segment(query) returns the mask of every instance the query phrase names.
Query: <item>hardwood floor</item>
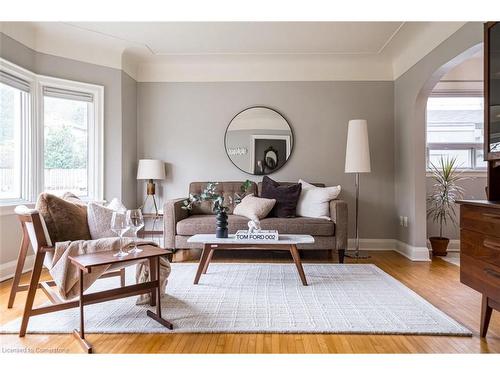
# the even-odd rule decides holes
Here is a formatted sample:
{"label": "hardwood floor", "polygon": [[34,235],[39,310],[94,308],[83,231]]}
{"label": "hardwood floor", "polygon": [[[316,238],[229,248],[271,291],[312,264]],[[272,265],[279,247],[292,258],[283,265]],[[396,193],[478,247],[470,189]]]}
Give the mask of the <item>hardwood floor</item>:
{"label": "hardwood floor", "polygon": [[[459,268],[438,258],[430,262],[412,262],[394,252],[370,252],[372,258],[364,261],[373,263],[396,278],[450,316],[467,327],[474,333],[472,337],[382,335],[296,334],[158,334],[87,334],[88,339],[92,342],[96,353],[477,353],[500,353],[500,314],[494,311],[486,339],[479,339],[479,320],[481,301],[481,295],[459,282]],[[27,349],[33,352],[81,352],[80,346],[70,333],[66,334],[27,334],[23,339],[15,335],[0,335],[0,344],[2,352],[14,349]],[[214,262],[255,262],[259,261],[274,262],[291,262],[290,255],[284,252],[245,252],[231,253],[221,251],[214,255]],[[0,322],[4,323],[20,316],[23,308],[25,293],[18,294],[14,307],[10,309],[6,308],[11,281],[0,283]],[[327,252],[302,252],[303,262],[336,262],[336,259],[331,259]],[[41,303],[47,298],[39,291],[36,303]],[[25,282],[30,275],[24,275]],[[346,259],[348,264],[353,259]]]}

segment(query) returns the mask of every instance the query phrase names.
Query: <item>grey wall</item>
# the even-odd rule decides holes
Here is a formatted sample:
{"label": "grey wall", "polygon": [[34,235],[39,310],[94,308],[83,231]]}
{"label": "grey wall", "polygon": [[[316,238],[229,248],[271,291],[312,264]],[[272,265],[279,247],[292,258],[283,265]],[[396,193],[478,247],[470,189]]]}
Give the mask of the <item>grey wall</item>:
{"label": "grey wall", "polygon": [[[344,174],[345,152],[348,120],[356,118],[368,119],[372,162],[372,173],[361,176],[361,197],[360,236],[366,238],[394,238],[395,219],[394,214],[394,159],[393,82],[234,82],[230,83],[138,83],[138,157],[160,158],[168,163],[167,178],[161,189],[164,198],[186,197],[189,182],[209,180],[243,180],[247,178],[257,181],[262,178],[246,174],[238,170],[229,160],[224,150],[224,135],[227,125],[234,115],[243,109],[255,105],[266,105],[282,113],[289,122],[294,132],[294,146],[290,159],[284,167],[269,177],[283,181],[296,181],[300,178],[313,182],[323,182],[330,185],[341,184],[343,189],[341,197],[347,200],[353,213],[354,175]],[[138,193],[139,200],[143,197],[144,187],[140,183]],[[351,215],[351,230],[353,227],[353,215]]]}
{"label": "grey wall", "polygon": [[395,191],[396,216],[409,216],[409,224],[407,228],[398,227],[397,239],[415,246],[426,247],[426,205],[425,201],[426,189],[425,166],[425,108],[428,95],[440,78],[452,67],[457,65],[475,52],[474,47],[482,42],[482,23],[468,23],[460,29],[422,59],[409,70],[395,81],[395,174],[396,178]]}
{"label": "grey wall", "polygon": [[[95,84],[104,86],[104,199],[120,198],[127,205],[131,207],[136,205],[136,191],[135,168],[137,156],[135,139],[136,131],[136,82],[120,70],[82,62],[51,55],[36,52],[2,33],[0,33],[0,57],[38,74]],[[0,216],[1,237],[0,242],[0,264],[15,260],[20,242],[20,235],[19,226],[14,214]],[[4,231],[8,231],[9,235],[3,235]]]}

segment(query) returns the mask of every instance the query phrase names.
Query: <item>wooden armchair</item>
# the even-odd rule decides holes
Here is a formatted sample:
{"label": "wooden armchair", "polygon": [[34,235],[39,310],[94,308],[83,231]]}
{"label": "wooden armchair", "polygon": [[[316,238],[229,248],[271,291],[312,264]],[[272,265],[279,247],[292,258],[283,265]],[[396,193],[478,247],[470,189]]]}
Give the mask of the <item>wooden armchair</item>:
{"label": "wooden armchair", "polygon": [[[52,267],[52,259],[54,248],[42,216],[34,209],[30,209],[25,206],[17,206],[15,211],[20,221],[22,229],[22,240],[19,252],[17,264],[8,302],[8,308],[12,308],[17,292],[24,291],[28,291],[20,329],[19,336],[22,337],[26,334],[29,318],[33,316],[63,310],[80,306],[78,300],[70,301],[64,301],[60,298],[58,293],[51,288],[55,285],[54,281],[48,281],[40,282],[41,273],[44,265],[49,269]],[[30,243],[35,254],[34,264],[31,272],[31,276],[29,284],[19,285]],[[38,288],[42,289],[52,303],[51,305],[35,308],[33,308],[34,299]],[[121,288],[125,286],[125,267],[119,269],[110,271],[101,276],[101,278],[110,277],[120,277]]]}

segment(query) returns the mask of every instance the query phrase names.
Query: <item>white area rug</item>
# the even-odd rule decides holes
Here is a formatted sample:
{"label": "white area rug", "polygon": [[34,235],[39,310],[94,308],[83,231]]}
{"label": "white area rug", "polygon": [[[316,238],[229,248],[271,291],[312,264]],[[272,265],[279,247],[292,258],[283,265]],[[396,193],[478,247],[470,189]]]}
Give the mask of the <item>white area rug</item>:
{"label": "white area rug", "polygon": [[[172,264],[172,272],[167,288],[168,296],[162,301],[164,317],[174,323],[174,332],[285,332],[454,335],[471,335],[470,331],[436,308],[412,291],[374,265],[366,264],[303,264],[309,285],[303,287],[294,264],[226,264],[211,263],[207,274],[202,276],[199,285],[192,285],[197,264]],[[125,333],[129,332],[170,333],[167,329],[146,316],[146,309],[151,307],[134,305],[135,297],[85,306],[86,331],[90,333]],[[27,332],[38,333],[68,333],[79,326],[78,308],[31,318]],[[117,287],[118,279],[103,279],[93,286],[94,290]],[[19,318],[0,327],[0,333],[17,333],[20,322]],[[133,269],[127,269],[127,281],[133,283]]]}

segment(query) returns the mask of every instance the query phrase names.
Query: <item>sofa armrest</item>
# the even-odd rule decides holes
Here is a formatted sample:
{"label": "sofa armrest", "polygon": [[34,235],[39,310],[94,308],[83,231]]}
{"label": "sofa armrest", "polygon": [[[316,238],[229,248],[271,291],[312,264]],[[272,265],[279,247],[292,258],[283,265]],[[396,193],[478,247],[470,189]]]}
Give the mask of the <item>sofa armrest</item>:
{"label": "sofa armrest", "polygon": [[178,222],[188,217],[190,213],[186,210],[182,209],[183,201],[187,198],[179,198],[177,199],[171,199],[166,201],[163,206],[164,212],[164,244],[165,248],[170,249],[175,249],[176,226]]}
{"label": "sofa armrest", "polygon": [[331,219],[335,224],[335,232],[336,250],[347,250],[348,228],[348,209],[347,202],[337,199],[333,199],[335,200],[330,201],[330,213]]}

